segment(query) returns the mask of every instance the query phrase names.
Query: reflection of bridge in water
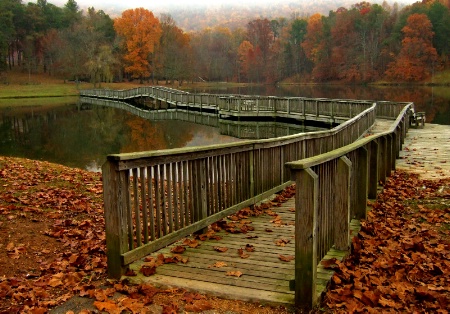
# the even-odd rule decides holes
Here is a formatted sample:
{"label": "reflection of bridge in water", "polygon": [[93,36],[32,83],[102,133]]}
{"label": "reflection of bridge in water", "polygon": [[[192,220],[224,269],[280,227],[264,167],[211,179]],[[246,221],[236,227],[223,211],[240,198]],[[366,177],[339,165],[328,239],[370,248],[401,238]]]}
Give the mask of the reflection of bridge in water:
{"label": "reflection of bridge in water", "polygon": [[324,127],[318,127],[310,125],[305,125],[303,121],[291,119],[278,119],[265,117],[261,117],[261,121],[256,120],[224,118],[217,114],[205,111],[190,110],[182,107],[169,109],[149,109],[142,106],[138,106],[124,102],[104,99],[84,97],[80,97],[80,109],[91,109],[93,105],[111,107],[127,111],[142,118],[155,121],[158,120],[176,120],[183,121],[215,127],[219,129],[221,134],[243,139],[264,139],[284,136],[307,132],[323,130]]}
{"label": "reflection of bridge in water", "polygon": [[146,119],[153,120],[178,120],[192,122],[219,128],[222,134],[244,139],[252,139],[271,138],[326,129],[333,127],[352,118],[372,106],[372,101],[295,97],[251,96],[247,95],[199,94],[193,94],[182,91],[164,87],[142,87],[123,91],[111,90],[86,90],[80,92],[80,101],[84,106],[91,104],[120,108]]}
{"label": "reflection of bridge in water", "polygon": [[[323,269],[319,261],[336,257],[341,258],[349,253],[352,231],[366,215],[367,199],[376,197],[379,182],[385,182],[393,169],[409,125],[412,103],[379,102],[344,100],[226,95],[191,94],[159,87],[144,87],[128,91],[83,91],[81,95],[105,99],[138,101],[157,111],[164,107],[166,112],[178,108],[217,115],[221,118],[238,120],[262,117],[291,118],[300,121],[313,121],[338,125],[329,130],[305,133],[263,140],[251,140],[228,144],[168,150],[109,155],[102,169],[103,173],[106,235],[109,277],[120,278],[129,267],[138,271],[142,264],[142,258],[210,225],[281,191],[295,181],[295,202],[273,210],[284,223],[276,227],[268,213],[260,217],[224,222],[237,228],[250,223],[255,229],[249,238],[242,234],[222,240],[231,253],[218,253],[214,250],[215,242],[205,241],[197,248],[187,246],[185,256],[189,256],[189,262],[182,265],[163,265],[157,268],[155,276],[135,279],[173,285],[234,298],[244,298],[266,302],[290,304],[308,308],[314,306],[334,272]],[[241,258],[236,252],[250,243],[257,249],[247,258]],[[211,267],[216,261],[227,261],[228,269]],[[231,279],[225,272],[240,270],[242,277]],[[284,246],[275,246],[279,238],[291,240]],[[295,259],[290,262],[280,261],[280,257],[288,255]],[[170,254],[170,247],[162,250],[163,254]],[[273,229],[273,235],[266,230]]]}

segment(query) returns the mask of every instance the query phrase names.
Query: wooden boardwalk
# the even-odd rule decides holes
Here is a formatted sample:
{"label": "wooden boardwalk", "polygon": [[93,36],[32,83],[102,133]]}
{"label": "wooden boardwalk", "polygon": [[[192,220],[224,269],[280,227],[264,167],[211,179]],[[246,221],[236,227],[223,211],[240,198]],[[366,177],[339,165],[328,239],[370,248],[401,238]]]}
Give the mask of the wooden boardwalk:
{"label": "wooden boardwalk", "polygon": [[[294,197],[282,203],[267,201],[262,205],[268,207],[262,215],[251,217],[242,217],[238,220],[230,219],[223,220],[228,224],[234,224],[236,229],[255,229],[244,232],[232,233],[222,230],[214,233],[214,237],[203,241],[197,240],[201,244],[195,248],[189,247],[183,239],[129,266],[138,275],[126,277],[133,283],[150,283],[157,286],[176,287],[217,296],[224,298],[273,304],[294,305],[294,293],[290,288],[290,280],[294,278],[294,261],[289,259],[294,258]],[[175,255],[170,251],[177,246],[182,246],[187,249],[179,256],[183,259],[188,259],[186,263],[166,263],[156,268],[156,274],[146,277],[140,271],[143,266],[153,264],[160,254],[170,258]],[[318,270],[318,293],[323,292],[333,272],[325,269],[319,265]],[[330,251],[324,259],[328,259],[333,257],[342,258],[339,254]],[[356,221],[352,225],[353,234],[359,230],[359,225]],[[214,248],[220,248],[226,252],[220,252]],[[189,240],[195,240],[192,236]]]}
{"label": "wooden boardwalk", "polygon": [[[215,295],[224,298],[273,304],[294,305],[294,293],[290,288],[290,282],[294,277],[294,260],[290,260],[295,255],[294,242],[295,199],[291,197],[283,203],[273,202],[268,200],[264,202],[262,206],[267,207],[261,215],[250,217],[241,217],[237,221],[229,218],[223,219],[224,223],[236,225],[237,230],[244,225],[254,229],[244,232],[232,233],[222,230],[213,234],[221,239],[214,237],[204,241],[198,240],[200,246],[193,248],[188,246],[185,238],[130,265],[130,269],[135,272],[137,276],[126,276],[128,280],[134,283],[149,283],[157,286],[182,288],[202,293]],[[173,249],[182,245],[186,250],[178,256],[188,262],[164,263],[156,268],[156,273],[150,276],[144,276],[140,269],[144,266],[153,266],[160,254],[169,259],[174,256]],[[317,295],[323,293],[334,271],[324,269],[319,262],[317,273]],[[393,121],[384,119],[378,119],[369,133],[378,133],[383,132],[391,126]],[[359,230],[359,221],[352,220],[350,237],[356,235]],[[344,258],[340,253],[331,249],[323,260],[335,257],[339,259]],[[224,252],[220,252],[214,248],[223,248]],[[193,241],[194,237],[186,239]],[[239,277],[233,276],[241,273]]]}

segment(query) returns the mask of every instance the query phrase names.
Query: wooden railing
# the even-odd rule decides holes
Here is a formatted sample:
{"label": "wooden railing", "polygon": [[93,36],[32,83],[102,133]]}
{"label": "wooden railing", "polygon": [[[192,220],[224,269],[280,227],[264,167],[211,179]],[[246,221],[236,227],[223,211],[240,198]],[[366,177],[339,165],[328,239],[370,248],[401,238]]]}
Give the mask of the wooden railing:
{"label": "wooden railing", "polygon": [[284,167],[285,163],[318,155],[352,143],[362,136],[375,122],[376,103],[358,115],[331,130],[290,136],[276,139],[240,142],[232,144],[125,154],[109,155],[102,169],[103,174],[108,270],[109,277],[120,277],[128,264],[182,237],[204,228],[214,222],[263,199],[291,184],[289,171]]}
{"label": "wooden railing", "polygon": [[[286,164],[291,172],[292,180],[296,181],[295,214],[295,299],[297,306],[312,308],[318,300],[316,293],[316,273],[319,262],[331,248],[348,252],[350,247],[350,219],[361,219],[366,217],[366,210],[367,198],[375,198],[379,181],[384,182],[395,167],[395,161],[399,154],[409,123],[409,112],[412,108],[412,104],[404,104],[390,130],[386,132],[366,137],[348,145],[329,152]],[[377,113],[392,114],[398,110],[400,105],[389,109],[377,107]]]}

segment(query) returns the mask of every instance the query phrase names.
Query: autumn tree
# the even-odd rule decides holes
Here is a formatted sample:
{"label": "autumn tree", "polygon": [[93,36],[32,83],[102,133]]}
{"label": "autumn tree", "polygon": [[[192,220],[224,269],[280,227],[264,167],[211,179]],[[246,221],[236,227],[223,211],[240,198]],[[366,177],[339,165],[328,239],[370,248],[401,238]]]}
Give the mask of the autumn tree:
{"label": "autumn tree", "polygon": [[269,75],[273,73],[273,65],[270,61],[272,60],[272,49],[274,41],[274,36],[271,23],[268,19],[258,19],[250,21],[247,25],[247,39],[254,47],[254,52],[250,69],[253,74],[253,80],[260,82],[267,79]]}
{"label": "autumn tree", "polygon": [[210,80],[224,80],[228,81],[233,77],[237,55],[237,46],[232,32],[228,28],[222,27],[217,27],[213,28],[208,28],[192,36],[192,41],[191,41],[197,73],[201,79]]}
{"label": "autumn tree", "polygon": [[242,77],[242,79],[246,79],[248,78],[251,59],[253,52],[254,48],[252,44],[248,41],[243,41],[240,45],[238,49],[239,61],[239,82]]}
{"label": "autumn tree", "polygon": [[437,59],[437,53],[432,44],[433,33],[432,28],[432,24],[425,14],[412,14],[407,20],[407,24],[402,30],[404,37],[402,41],[402,46],[400,52],[395,61],[390,64],[386,73],[389,78],[407,81],[420,81],[430,76],[435,66],[435,63]]}
{"label": "autumn tree", "polygon": [[190,37],[178,27],[176,26],[175,22],[171,16],[164,14],[160,17],[162,33],[156,55],[157,55],[158,71],[157,70],[159,76],[166,79],[167,81],[176,79],[180,80],[187,79],[190,75],[192,53],[190,45]]}
{"label": "autumn tree", "polygon": [[114,21],[114,27],[118,35],[122,38],[125,52],[123,58],[126,64],[125,71],[129,73],[133,78],[139,78],[140,82],[143,83],[143,78],[149,76],[152,70],[151,63],[151,57],[155,50],[156,46],[159,42],[162,32],[159,20],[154,16],[152,12],[143,8],[125,10],[122,14],[122,16]]}
{"label": "autumn tree", "polygon": [[310,17],[308,21],[308,24],[304,42],[301,44],[308,59],[312,61],[314,65],[312,72],[312,78],[318,80],[326,80],[332,78],[334,74],[331,71],[331,20],[334,19],[334,12],[332,17],[326,18],[319,14],[315,14]]}

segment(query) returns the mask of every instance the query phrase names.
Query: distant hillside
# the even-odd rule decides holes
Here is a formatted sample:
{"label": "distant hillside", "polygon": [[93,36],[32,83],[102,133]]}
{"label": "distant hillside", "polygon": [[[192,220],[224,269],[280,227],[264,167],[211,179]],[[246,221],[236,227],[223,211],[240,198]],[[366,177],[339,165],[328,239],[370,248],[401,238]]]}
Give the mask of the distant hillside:
{"label": "distant hillside", "polygon": [[[153,11],[157,14],[162,13],[169,13],[176,22],[179,27],[186,31],[198,31],[208,27],[223,26],[231,29],[239,27],[245,27],[249,21],[259,18],[264,18],[273,19],[281,17],[289,19],[296,17],[305,18],[313,14],[318,13],[326,15],[332,10],[334,11],[341,7],[349,8],[360,1],[352,0],[346,0],[332,1],[328,0],[300,1],[285,0],[283,1],[274,1],[274,5],[257,6],[259,5],[248,5],[244,2],[240,5],[223,5],[219,6],[215,5],[210,5],[206,7],[191,7],[169,8],[164,11],[156,9]],[[370,1],[368,2],[382,4],[382,1]],[[399,4],[400,8],[405,4]]]}
{"label": "distant hillside", "polygon": [[[264,18],[273,19],[281,17],[289,19],[296,17],[305,18],[313,14],[318,13],[326,15],[332,10],[334,11],[341,7],[349,8],[360,1],[356,0],[340,0],[336,1],[324,0],[307,1],[275,0],[271,5],[248,5],[243,0],[241,4],[233,5],[225,5],[215,4],[212,0],[210,4],[199,6],[188,5],[189,2],[182,6],[172,7],[152,2],[146,3],[143,6],[153,12],[158,16],[162,13],[167,13],[171,15],[179,27],[186,31],[198,31],[208,27],[223,26],[232,29],[239,27],[245,27],[249,21],[259,18]],[[120,16],[122,11],[127,9],[125,1],[118,6],[112,4],[108,7],[100,8],[113,17]],[[411,3],[411,0],[397,1],[401,9],[407,2]],[[370,1],[368,2],[382,4],[383,0]],[[395,1],[387,1],[392,5]]]}

